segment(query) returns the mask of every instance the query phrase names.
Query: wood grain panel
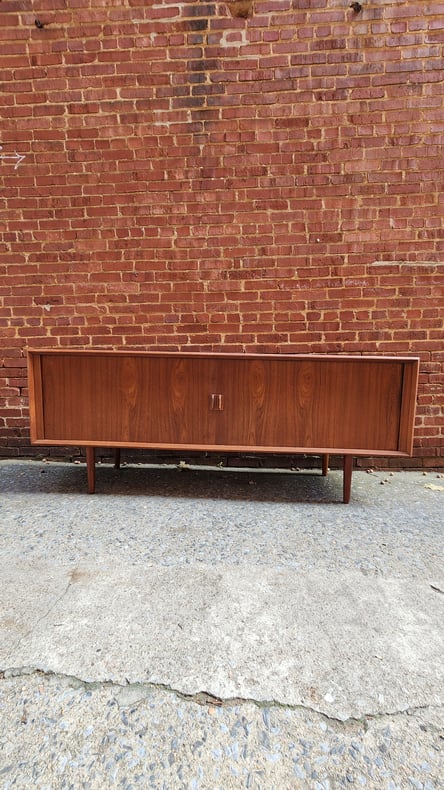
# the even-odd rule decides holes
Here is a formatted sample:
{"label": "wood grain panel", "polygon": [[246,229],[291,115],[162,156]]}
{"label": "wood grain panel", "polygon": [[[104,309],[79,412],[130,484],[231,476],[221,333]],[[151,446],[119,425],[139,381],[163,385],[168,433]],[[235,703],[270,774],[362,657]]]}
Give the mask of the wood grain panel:
{"label": "wood grain panel", "polygon": [[31,442],[35,443],[45,438],[44,428],[43,407],[43,395],[41,363],[42,359],[40,354],[32,356],[28,354],[28,376],[29,400]]}
{"label": "wood grain panel", "polygon": [[160,357],[91,355],[57,355],[43,357],[45,436],[49,440],[65,437],[66,441],[122,443],[128,445],[135,443],[154,444],[175,444],[212,443],[214,439],[214,413],[210,414],[208,406],[208,390],[211,385],[211,360],[206,360]]}
{"label": "wood grain panel", "polygon": [[226,408],[217,428],[217,443],[281,447],[285,448],[300,447],[326,448],[398,450],[400,413],[403,377],[403,363],[399,362],[381,365],[359,361],[298,360],[293,361],[239,360],[225,362],[221,387],[225,393]]}

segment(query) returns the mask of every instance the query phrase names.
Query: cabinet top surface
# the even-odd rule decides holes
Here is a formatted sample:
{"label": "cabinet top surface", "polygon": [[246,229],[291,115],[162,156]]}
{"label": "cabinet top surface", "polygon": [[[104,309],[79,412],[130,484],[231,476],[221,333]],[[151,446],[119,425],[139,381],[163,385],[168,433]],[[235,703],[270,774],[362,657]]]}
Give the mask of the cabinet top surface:
{"label": "cabinet top surface", "polygon": [[29,356],[59,355],[80,356],[108,356],[168,358],[191,358],[249,360],[295,360],[308,361],[313,360],[366,362],[374,360],[380,362],[418,362],[419,358],[415,356],[395,356],[359,354],[326,354],[310,353],[304,354],[282,353],[257,353],[197,351],[151,351],[123,349],[116,350],[108,349],[86,349],[40,348],[36,349],[28,348],[27,352]]}

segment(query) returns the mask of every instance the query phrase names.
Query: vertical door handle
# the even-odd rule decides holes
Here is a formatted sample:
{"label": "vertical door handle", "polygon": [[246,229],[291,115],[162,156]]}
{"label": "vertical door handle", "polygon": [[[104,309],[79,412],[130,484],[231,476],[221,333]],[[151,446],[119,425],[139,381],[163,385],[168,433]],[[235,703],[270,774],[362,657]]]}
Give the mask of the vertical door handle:
{"label": "vertical door handle", "polygon": [[210,397],[210,410],[221,411],[224,409],[224,398],[222,394],[211,394]]}

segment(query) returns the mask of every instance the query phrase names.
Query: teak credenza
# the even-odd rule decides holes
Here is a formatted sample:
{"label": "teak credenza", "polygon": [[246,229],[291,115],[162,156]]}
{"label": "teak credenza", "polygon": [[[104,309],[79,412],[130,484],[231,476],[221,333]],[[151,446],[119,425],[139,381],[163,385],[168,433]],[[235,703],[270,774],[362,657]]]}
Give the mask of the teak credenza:
{"label": "teak credenza", "polygon": [[95,448],[141,448],[227,452],[310,454],[323,456],[322,471],[327,474],[328,456],[333,453],[344,456],[343,501],[347,503],[350,497],[353,456],[406,456],[412,454],[413,433],[419,361],[415,358],[330,355],[246,354],[72,350],[28,350],[31,438],[33,444],[82,446],[86,448],[89,493],[95,491]]}

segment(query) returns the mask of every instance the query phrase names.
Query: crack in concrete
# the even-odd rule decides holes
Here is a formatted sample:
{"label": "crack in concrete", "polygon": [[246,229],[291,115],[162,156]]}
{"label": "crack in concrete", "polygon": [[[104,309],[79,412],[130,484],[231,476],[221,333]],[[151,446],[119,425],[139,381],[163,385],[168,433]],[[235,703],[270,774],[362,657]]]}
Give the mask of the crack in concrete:
{"label": "crack in concrete", "polygon": [[352,725],[362,727],[367,731],[371,722],[394,716],[414,716],[424,711],[436,711],[444,709],[444,704],[429,704],[372,713],[366,713],[359,717],[339,718],[308,705],[283,703],[277,700],[258,700],[254,698],[235,697],[221,698],[203,690],[192,694],[186,694],[168,684],[149,682],[132,682],[120,683],[112,680],[90,681],[71,675],[67,675],[30,666],[0,669],[0,679],[10,679],[29,676],[39,676],[50,679],[58,679],[75,689],[98,690],[106,688],[115,689],[117,694],[127,692],[135,692],[134,698],[130,701],[120,703],[120,707],[125,708],[131,705],[138,705],[154,691],[159,691],[172,695],[178,699],[202,706],[228,708],[244,705],[252,705],[259,709],[274,709],[309,713],[318,716],[324,720],[335,725],[346,726]]}
{"label": "crack in concrete", "polygon": [[21,636],[12,647],[6,657],[6,660],[10,659],[13,653],[19,648],[23,641],[27,639],[36,629],[39,625],[42,622],[49,616],[54,609],[66,595],[73,584],[75,580],[74,576],[77,569],[74,569],[74,571],[70,572],[70,578],[65,588],[62,592],[52,603],[48,609],[44,614],[40,615],[26,633]]}

